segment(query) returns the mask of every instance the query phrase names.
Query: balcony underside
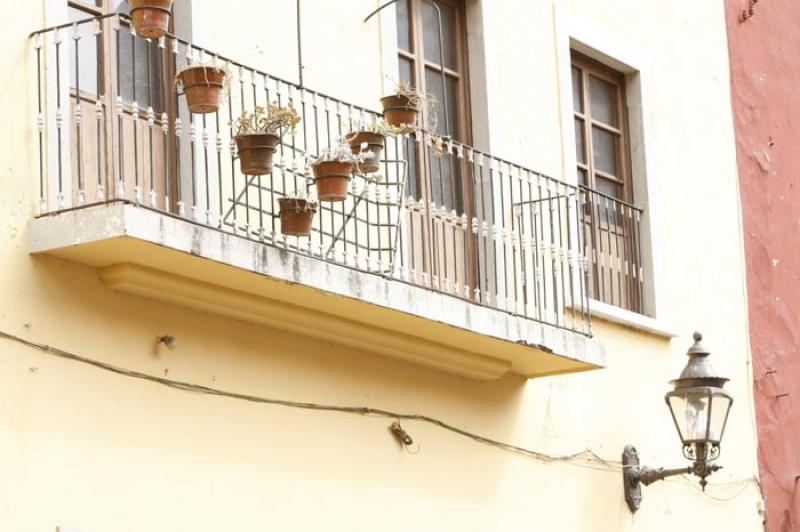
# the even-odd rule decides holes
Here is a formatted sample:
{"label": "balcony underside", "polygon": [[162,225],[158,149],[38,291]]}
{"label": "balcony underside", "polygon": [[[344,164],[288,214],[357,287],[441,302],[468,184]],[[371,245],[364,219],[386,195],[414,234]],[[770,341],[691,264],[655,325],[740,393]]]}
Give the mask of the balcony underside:
{"label": "balcony underside", "polygon": [[112,289],[262,325],[400,359],[468,377],[482,379],[498,378],[510,372],[530,378],[602,368],[606,359],[601,345],[585,336],[378,275],[366,273],[273,246],[259,243],[145,208],[120,203],[71,210],[33,220],[29,226],[30,253],[55,256],[96,268],[103,282]]}

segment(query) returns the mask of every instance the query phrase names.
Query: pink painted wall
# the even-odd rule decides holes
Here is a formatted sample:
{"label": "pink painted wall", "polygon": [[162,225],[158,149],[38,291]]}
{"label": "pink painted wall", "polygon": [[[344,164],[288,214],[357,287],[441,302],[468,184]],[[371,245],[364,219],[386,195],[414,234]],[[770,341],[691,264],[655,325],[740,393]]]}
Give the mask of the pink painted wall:
{"label": "pink painted wall", "polygon": [[732,81],[732,97],[737,143],[737,154],[744,223],[751,342],[760,451],[760,469],[767,506],[767,528],[769,532],[800,531],[800,499],[798,479],[800,472],[800,108],[800,0],[726,0]]}

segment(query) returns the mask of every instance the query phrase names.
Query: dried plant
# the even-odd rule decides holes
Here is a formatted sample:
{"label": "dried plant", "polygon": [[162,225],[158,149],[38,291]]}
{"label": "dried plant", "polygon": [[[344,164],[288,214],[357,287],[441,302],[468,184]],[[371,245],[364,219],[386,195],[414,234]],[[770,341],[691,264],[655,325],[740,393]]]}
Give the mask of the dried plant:
{"label": "dried plant", "polygon": [[284,204],[291,209],[299,212],[312,211],[316,212],[318,209],[319,203],[304,192],[294,192],[296,193],[287,194],[283,199]]}
{"label": "dried plant", "polygon": [[314,165],[325,162],[331,162],[335,161],[352,163],[357,165],[364,161],[365,157],[364,153],[353,154],[350,144],[344,141],[340,140],[334,144],[324,149],[315,157],[310,158],[311,164]]}
{"label": "dried plant", "polygon": [[286,199],[305,200],[311,203],[316,203],[316,199],[311,192],[309,186],[313,180],[306,180],[306,178],[296,175],[294,180],[292,192],[287,192],[285,197]]}
{"label": "dried plant", "polygon": [[302,120],[291,104],[282,107],[275,103],[269,103],[266,108],[262,106],[256,106],[254,112],[245,112],[234,122],[234,131],[236,136],[242,135],[259,134],[278,134],[281,132],[287,132],[294,135],[297,126]]}
{"label": "dried plant", "polygon": [[425,94],[418,91],[412,86],[406,82],[402,82],[398,84],[396,93],[398,96],[402,96],[408,98],[410,106],[416,110],[421,111],[426,108],[426,106],[436,101],[434,96],[429,94]]}
{"label": "dried plant", "polygon": [[437,111],[436,113],[437,101],[435,96],[431,94],[426,94],[419,91],[407,82],[396,83],[397,88],[396,95],[406,97],[409,102],[409,106],[416,111],[421,114],[424,122],[418,128],[427,131],[435,131],[436,127]]}
{"label": "dried plant", "polygon": [[394,126],[385,121],[382,117],[373,122],[362,121],[360,122],[351,122],[349,127],[350,133],[346,137],[347,139],[351,139],[361,132],[368,132],[378,134],[387,137],[394,137],[401,133],[402,129]]}

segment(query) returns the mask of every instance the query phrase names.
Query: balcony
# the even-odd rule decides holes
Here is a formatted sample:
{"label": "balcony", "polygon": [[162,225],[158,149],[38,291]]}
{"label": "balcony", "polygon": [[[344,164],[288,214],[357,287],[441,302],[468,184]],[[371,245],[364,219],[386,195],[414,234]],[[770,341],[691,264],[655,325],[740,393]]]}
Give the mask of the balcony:
{"label": "balcony", "polygon": [[[170,35],[156,41],[136,38],[123,15],[114,15],[79,21],[36,32],[32,38],[36,68],[38,149],[38,213],[30,225],[30,252],[52,255],[94,267],[109,288],[328,340],[476,378],[496,378],[510,372],[530,377],[594,369],[604,365],[603,348],[591,339],[590,297],[616,298],[625,304],[641,305],[641,271],[637,245],[639,212],[631,206],[424,131],[387,138],[378,172],[354,172],[346,202],[320,202],[309,237],[284,236],[279,218],[278,199],[299,193],[311,197],[316,193],[309,160],[355,127],[375,123],[382,115],[238,63]],[[296,134],[282,136],[270,174],[252,177],[241,173],[231,125],[239,114],[272,101],[293,106],[302,118]],[[216,113],[193,115],[171,79],[182,67],[198,63],[214,65],[228,72],[229,94]],[[439,175],[438,183],[452,183],[426,195],[417,191],[421,172]]]}

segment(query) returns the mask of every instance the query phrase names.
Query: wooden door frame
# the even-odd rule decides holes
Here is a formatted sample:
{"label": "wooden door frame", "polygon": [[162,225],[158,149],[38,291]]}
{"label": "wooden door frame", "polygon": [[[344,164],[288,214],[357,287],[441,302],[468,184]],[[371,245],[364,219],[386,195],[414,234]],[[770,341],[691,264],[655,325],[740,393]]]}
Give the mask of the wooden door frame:
{"label": "wooden door frame", "polygon": [[[407,0],[411,51],[397,49],[399,57],[412,63],[412,73],[416,90],[427,94],[425,76],[427,70],[434,70],[438,74],[444,73],[446,78],[442,90],[446,99],[448,93],[446,80],[451,79],[456,79],[458,104],[456,122],[458,130],[450,133],[452,138],[467,145],[471,143],[472,125],[470,105],[469,69],[467,53],[466,6],[464,0],[435,0],[453,8],[455,16],[456,58],[458,72],[445,66],[445,57],[440,57],[440,66],[425,59],[424,36],[422,17],[424,0]],[[422,177],[416,187],[418,194],[424,205],[423,257],[427,256],[428,267],[431,274],[438,273],[440,259],[436,260],[439,250],[433,247],[444,249],[442,245],[434,246],[433,235],[436,230],[430,206],[433,197],[432,158],[426,135],[422,134],[418,143],[415,137],[417,174]],[[467,226],[464,230],[466,235],[464,252],[467,258],[465,275],[465,282],[473,286],[478,282],[476,271],[476,244],[471,229],[471,221],[475,214],[473,206],[474,202],[473,178],[471,168],[455,156],[448,154],[449,161],[453,161],[453,186],[460,188],[460,193],[454,191],[460,198],[460,214],[467,214]],[[457,257],[453,257],[454,271],[458,271]],[[427,122],[427,116],[422,116],[423,123]],[[460,175],[460,184],[456,180],[456,175]]]}
{"label": "wooden door frame", "polygon": [[[125,163],[120,161],[120,132],[117,118],[118,106],[117,97],[121,92],[117,60],[118,48],[126,30],[127,25],[120,24],[120,18],[108,17],[98,21],[102,26],[102,35],[97,52],[99,75],[98,93],[93,101],[102,101],[105,109],[103,152],[103,163],[105,195],[106,201],[117,198],[116,186],[120,179],[120,165]],[[170,191],[176,191],[178,178],[176,170],[176,145],[174,132],[175,118],[177,114],[176,99],[172,97],[174,90],[173,80],[175,76],[175,67],[168,37],[164,48],[160,51],[162,68],[161,84],[158,88],[164,96],[162,103],[162,113],[166,113],[169,124],[168,138],[168,152],[165,157],[164,170],[167,174]],[[87,12],[87,18],[93,16],[98,17],[114,13],[108,0],[103,0],[101,7],[77,0],[67,0],[67,7]],[[177,200],[175,194],[169,194],[169,210],[174,212],[177,207]],[[140,108],[140,119],[146,121],[147,108]],[[156,113],[156,128],[163,122],[160,113]],[[174,17],[170,17],[170,30],[173,31]],[[131,114],[127,106],[123,106],[123,113]],[[142,180],[147,172],[141,171]],[[155,178],[151,172],[151,179]]]}
{"label": "wooden door frame", "polygon": [[[573,109],[574,117],[582,120],[584,125],[583,132],[585,163],[576,162],[578,168],[586,173],[586,186],[592,196],[586,202],[589,217],[584,223],[583,234],[586,241],[588,231],[592,239],[584,242],[585,247],[591,246],[597,253],[602,247],[604,237],[609,249],[605,249],[605,256],[612,257],[619,254],[628,261],[630,270],[639,267],[638,251],[632,248],[633,224],[629,224],[623,210],[633,205],[634,197],[631,160],[629,124],[626,100],[626,89],[625,75],[573,50],[571,54],[571,68],[576,67],[581,71],[581,89],[580,94],[583,112]],[[590,93],[589,84],[590,76],[608,82],[616,87],[616,118],[618,126],[614,128],[594,120],[591,114],[589,97]],[[616,156],[620,177],[612,176],[595,168],[592,132],[594,126],[620,135]],[[623,209],[621,223],[615,207],[614,220],[602,219],[600,202],[594,197],[595,193],[604,194],[596,188],[595,174],[622,187],[622,197],[612,198]],[[632,275],[626,274],[625,282],[617,281],[619,290],[618,299],[620,307],[636,311],[641,306],[642,294]],[[610,275],[610,264],[605,265],[608,271],[600,271],[599,260],[593,264],[590,281],[596,299],[602,300],[601,286],[605,284],[605,277]],[[619,243],[621,238],[623,248],[620,254]],[[613,297],[607,303],[616,304]],[[609,281],[612,287],[615,283],[613,278]],[[614,243],[613,252],[611,245],[612,239]]]}

